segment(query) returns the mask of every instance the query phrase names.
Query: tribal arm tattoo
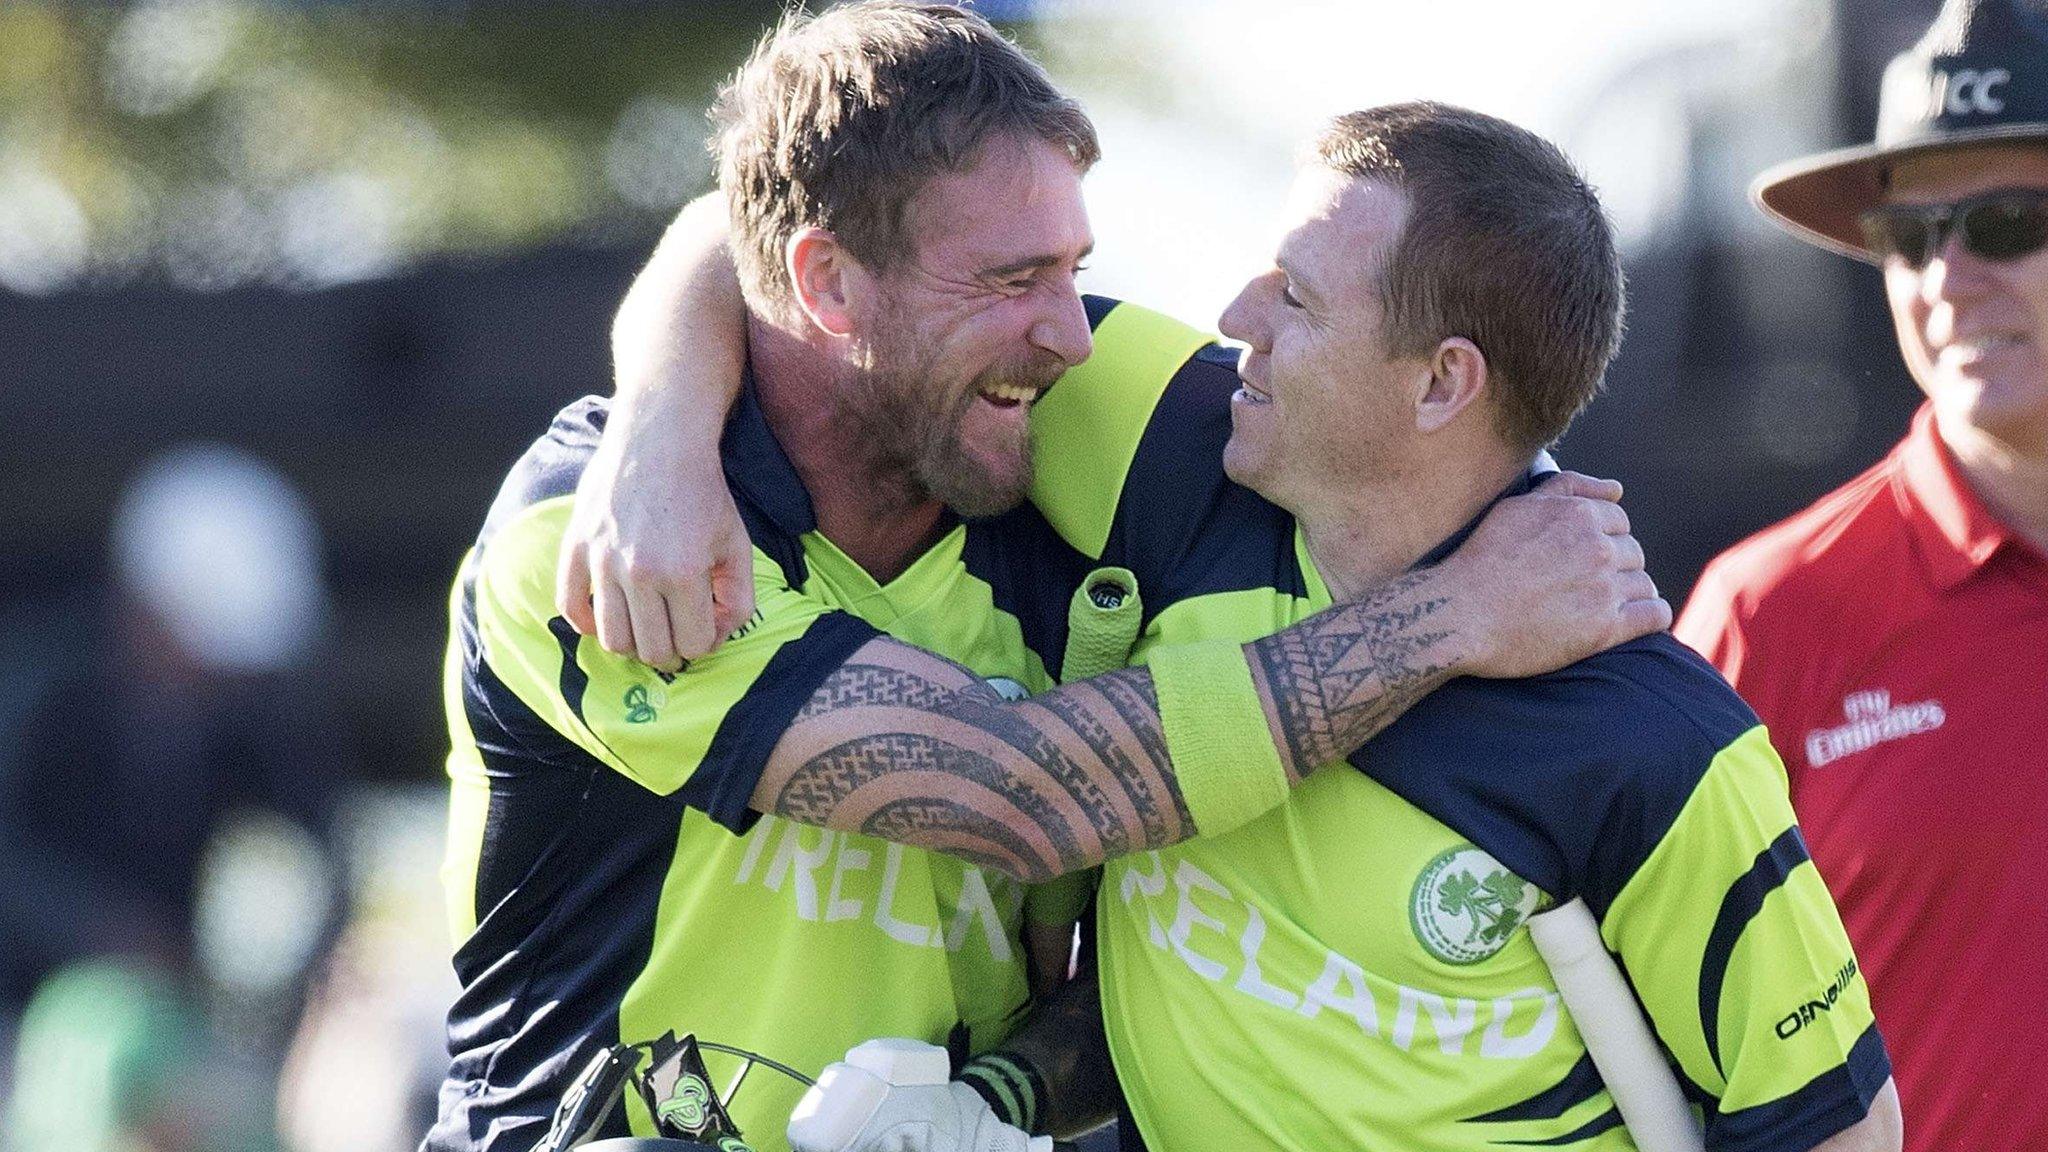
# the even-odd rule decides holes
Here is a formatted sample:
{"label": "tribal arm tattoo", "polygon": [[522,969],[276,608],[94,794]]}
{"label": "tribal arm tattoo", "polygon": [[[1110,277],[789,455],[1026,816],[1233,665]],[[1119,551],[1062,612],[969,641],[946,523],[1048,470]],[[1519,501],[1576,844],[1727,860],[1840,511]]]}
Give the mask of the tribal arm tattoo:
{"label": "tribal arm tattoo", "polygon": [[1464,639],[1451,622],[1450,600],[1431,571],[1398,578],[1363,601],[1337,607],[1247,647],[1254,677],[1293,779],[1323,764],[1350,754],[1428,694],[1459,673]]}
{"label": "tribal arm tattoo", "polygon": [[754,795],[756,807],[797,821],[856,831],[954,854],[1020,878],[1039,881],[1129,852],[1186,839],[1195,831],[1170,767],[1148,678],[1140,671],[1122,670],[1025,701],[1010,702],[959,665],[894,641],[872,640],[821,685],[778,743]]}
{"label": "tribal arm tattoo", "polygon": [[[1166,746],[1151,678],[1143,668],[1127,669],[1064,686],[1026,701],[1006,701],[964,667],[899,642],[880,637],[866,644],[820,686],[778,742],[751,799],[753,808],[805,823],[864,833],[952,854],[1027,881],[1041,881],[1118,856],[1177,843],[1197,834]],[[1466,647],[1448,582],[1433,570],[1401,578],[1360,601],[1337,607],[1247,647],[1250,667],[1290,784],[1356,748],[1457,671]]]}

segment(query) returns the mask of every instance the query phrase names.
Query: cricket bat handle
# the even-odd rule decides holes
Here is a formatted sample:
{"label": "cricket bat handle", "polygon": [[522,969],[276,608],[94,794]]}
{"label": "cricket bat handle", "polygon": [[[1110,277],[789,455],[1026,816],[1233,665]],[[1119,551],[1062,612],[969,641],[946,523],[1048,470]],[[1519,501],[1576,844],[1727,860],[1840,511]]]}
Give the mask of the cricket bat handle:
{"label": "cricket bat handle", "polygon": [[1576,898],[1560,907],[1532,916],[1527,923],[1533,942],[1547,964],[1560,995],[1640,1152],[1704,1152],[1704,1139],[1690,1107],[1627,982],[1605,946],[1596,923],[1582,899]]}

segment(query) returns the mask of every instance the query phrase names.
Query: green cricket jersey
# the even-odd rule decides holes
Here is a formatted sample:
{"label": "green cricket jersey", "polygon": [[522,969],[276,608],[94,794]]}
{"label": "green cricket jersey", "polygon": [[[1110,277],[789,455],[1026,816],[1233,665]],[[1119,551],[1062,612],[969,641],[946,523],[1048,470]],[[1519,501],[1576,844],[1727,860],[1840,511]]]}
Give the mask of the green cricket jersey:
{"label": "green cricket jersey", "polygon": [[[746,805],[775,742],[821,682],[866,641],[884,632],[955,659],[1014,695],[1045,689],[1064,643],[1069,595],[1082,576],[1081,559],[1028,507],[992,520],[958,524],[899,578],[880,586],[818,533],[806,493],[748,392],[725,430],[724,465],[755,546],[757,614],[718,650],[671,677],[607,652],[555,615],[555,561],[576,483],[603,427],[605,402],[587,399],[565,410],[509,477],[453,590],[446,684],[453,795],[445,876],[462,991],[450,1014],[451,1071],[426,1149],[527,1149],[540,1137],[569,1082],[600,1046],[678,1031],[757,1051],[813,1074],[857,1042],[883,1034],[945,1042],[960,1028],[975,1051],[1002,1039],[1029,1007],[1021,923],[1070,921],[1086,900],[1086,879],[1032,890],[947,856],[752,814]],[[757,1149],[778,1149],[800,1086],[758,1069],[738,1097],[733,1116]],[[628,1093],[631,1133],[650,1134],[647,1110]],[[733,1066],[707,1053],[720,1086]]]}
{"label": "green cricket jersey", "polygon": [[[1539,909],[1584,896],[1706,1123],[1710,1149],[1804,1149],[1862,1117],[1890,1069],[1849,944],[1792,819],[1783,770],[1754,715],[1708,665],[1665,635],[1638,640],[1554,674],[1521,681],[1456,680],[1413,708],[1351,761],[1319,771],[1286,805],[1234,831],[1108,864],[1098,901],[1099,953],[1107,1026],[1118,1073],[1142,1140],[1162,1152],[1365,1149],[1417,1152],[1534,1147],[1613,1150],[1633,1147],[1522,923]],[[1045,472],[1037,497],[1056,526],[1083,551],[1136,572],[1146,617],[1136,659],[1158,645],[1216,638],[1253,641],[1331,603],[1291,518],[1221,474],[1235,372],[1199,333],[1131,306],[1091,300],[1098,352],[1040,403],[1039,432],[1067,464]]]}

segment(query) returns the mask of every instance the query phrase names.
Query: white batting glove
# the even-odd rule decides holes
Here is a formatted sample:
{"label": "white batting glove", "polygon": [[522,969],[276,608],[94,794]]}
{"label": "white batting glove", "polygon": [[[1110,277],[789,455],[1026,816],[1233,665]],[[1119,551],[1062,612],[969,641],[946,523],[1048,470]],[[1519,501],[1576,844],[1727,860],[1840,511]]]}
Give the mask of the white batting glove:
{"label": "white batting glove", "polygon": [[786,1135],[794,1152],[1052,1152],[1052,1139],[1032,1136],[999,1120],[979,1094],[965,1084],[950,1081],[950,1062],[945,1049],[909,1039],[877,1039],[852,1048],[844,1061],[828,1066],[795,1108]]}

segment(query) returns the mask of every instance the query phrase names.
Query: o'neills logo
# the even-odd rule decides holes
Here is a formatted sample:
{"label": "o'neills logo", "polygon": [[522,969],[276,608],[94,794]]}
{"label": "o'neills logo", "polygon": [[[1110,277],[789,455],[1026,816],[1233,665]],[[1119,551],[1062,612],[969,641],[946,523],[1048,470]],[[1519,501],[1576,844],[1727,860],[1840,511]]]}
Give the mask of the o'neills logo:
{"label": "o'neills logo", "polygon": [[1814,1022],[1822,1014],[1831,1012],[1859,972],[1858,963],[1852,956],[1836,974],[1832,982],[1813,997],[1803,1002],[1788,1014],[1777,1021],[1774,1027],[1776,1035],[1782,1040],[1789,1039]]}
{"label": "o'neills logo", "polygon": [[1838,727],[1810,731],[1805,738],[1808,765],[1818,767],[1885,742],[1932,731],[1941,727],[1946,719],[1944,707],[1936,700],[1893,706],[1889,690],[1868,690],[1853,693],[1845,698],[1843,706],[1847,723]]}

